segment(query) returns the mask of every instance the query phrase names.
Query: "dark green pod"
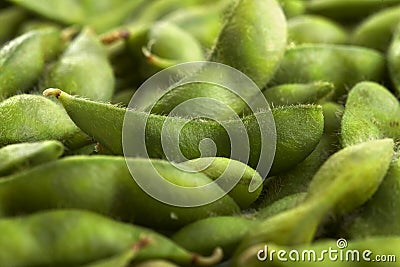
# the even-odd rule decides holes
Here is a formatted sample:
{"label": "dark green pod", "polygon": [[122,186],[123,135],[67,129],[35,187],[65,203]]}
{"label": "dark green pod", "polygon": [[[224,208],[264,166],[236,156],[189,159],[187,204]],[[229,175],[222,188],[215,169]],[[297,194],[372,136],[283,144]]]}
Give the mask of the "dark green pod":
{"label": "dark green pod", "polygon": [[389,72],[390,73],[390,77],[394,86],[395,92],[398,97],[400,94],[400,22],[399,25],[393,36],[392,42],[388,50],[387,56]]}
{"label": "dark green pod", "polygon": [[372,81],[382,81],[385,68],[385,57],[374,50],[359,47],[327,44],[310,44],[308,45],[302,45],[288,48],[277,72],[272,80],[272,84],[277,85],[291,83],[307,83],[321,81],[332,82],[335,87],[335,98],[343,96],[353,86],[358,82],[367,80]]}

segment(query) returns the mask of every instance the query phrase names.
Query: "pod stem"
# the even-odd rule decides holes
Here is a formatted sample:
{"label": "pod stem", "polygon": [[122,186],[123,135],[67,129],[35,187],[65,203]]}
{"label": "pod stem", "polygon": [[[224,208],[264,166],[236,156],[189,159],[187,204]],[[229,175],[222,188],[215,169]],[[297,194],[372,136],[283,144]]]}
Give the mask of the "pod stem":
{"label": "pod stem", "polygon": [[43,96],[47,97],[51,96],[55,96],[56,98],[60,98],[59,97],[63,91],[59,89],[55,88],[50,88],[46,89],[43,93]]}
{"label": "pod stem", "polygon": [[192,264],[196,266],[209,266],[214,265],[219,262],[223,259],[223,250],[219,247],[217,247],[213,252],[211,256],[207,257],[202,256],[197,254],[194,254],[192,258]]}

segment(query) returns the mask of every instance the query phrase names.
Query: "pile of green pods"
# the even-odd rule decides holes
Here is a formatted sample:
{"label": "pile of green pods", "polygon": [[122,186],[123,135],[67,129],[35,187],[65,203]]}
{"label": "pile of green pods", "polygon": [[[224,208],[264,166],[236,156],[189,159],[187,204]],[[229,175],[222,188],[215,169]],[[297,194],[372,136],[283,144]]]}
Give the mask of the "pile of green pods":
{"label": "pile of green pods", "polygon": [[[0,0],[0,267],[159,267],[194,266],[242,267],[271,266],[400,266],[400,0],[65,0]],[[188,62],[213,62],[241,72],[258,90],[250,95],[247,87],[238,92],[219,84],[203,81],[183,83],[169,90],[145,107],[132,107],[131,103],[148,80],[169,71],[171,75],[183,75],[170,70]],[[248,150],[247,158],[233,156],[233,139],[229,131],[240,124],[248,139],[239,141],[241,150]],[[175,205],[151,195],[140,181],[146,180],[159,192],[175,200],[202,205]],[[141,150],[127,151],[124,139],[126,126],[133,130],[129,135],[142,142],[146,153]],[[227,110],[211,105],[200,105],[174,113],[181,105],[196,99],[206,99],[223,104]],[[233,83],[225,72],[200,70],[181,80],[204,77],[221,78]],[[273,153],[263,144],[265,131],[274,136],[271,140]],[[165,144],[176,140],[179,148],[170,150]],[[260,164],[268,165],[267,171],[259,171]],[[266,123],[262,118],[270,118],[274,125]],[[268,107],[257,105],[262,99]],[[155,175],[162,180],[154,184]]]}

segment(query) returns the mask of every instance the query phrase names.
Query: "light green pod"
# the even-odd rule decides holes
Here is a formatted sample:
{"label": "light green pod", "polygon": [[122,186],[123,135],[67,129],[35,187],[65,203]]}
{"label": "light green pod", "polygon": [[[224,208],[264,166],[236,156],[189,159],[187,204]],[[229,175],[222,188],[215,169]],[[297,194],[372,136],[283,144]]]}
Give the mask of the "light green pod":
{"label": "light green pod", "polygon": [[[245,249],[256,243],[263,242],[268,242],[283,245],[293,245],[309,243],[313,240],[318,227],[327,216],[334,214],[339,216],[352,211],[363,204],[375,193],[384,177],[389,166],[393,153],[393,140],[388,139],[372,141],[349,147],[342,150],[333,155],[326,161],[313,178],[309,186],[307,195],[304,201],[294,208],[263,220],[245,238],[238,249],[235,255],[236,260],[243,255]],[[340,168],[341,172],[335,171]]]}
{"label": "light green pod", "polygon": [[240,242],[247,234],[247,233],[257,225],[257,221],[241,217],[230,217],[227,216],[223,217],[216,217],[203,219],[195,222],[184,227],[172,236],[172,240],[177,244],[190,251],[196,252],[203,255],[208,255],[214,251],[216,247],[221,247],[224,253],[224,258],[229,258],[232,254]]}
{"label": "light green pod", "polygon": [[305,15],[292,18],[288,20],[288,43],[302,44],[303,43],[322,43],[341,44],[345,44],[348,42],[349,36],[345,29],[342,28],[342,26],[330,20],[320,16],[310,15]]}
{"label": "light green pod", "polygon": [[334,92],[334,85],[329,82],[313,82],[315,83],[303,84],[284,84],[269,88],[263,91],[263,94],[270,105],[275,106],[293,105],[300,104],[314,104],[318,102],[318,100],[322,99],[330,94]]}
{"label": "light green pod", "polygon": [[400,23],[399,21],[399,25],[393,36],[392,42],[388,50],[387,56],[389,72],[390,73],[390,77],[394,86],[395,91],[397,96],[399,96],[400,94]]}
{"label": "light green pod", "polygon": [[42,96],[36,95],[17,95],[0,102],[0,147],[11,144],[26,142],[32,142],[48,140],[56,140],[60,141],[70,149],[78,148],[88,143],[91,139],[85,134],[74,124],[60,105]]}
{"label": "light green pod", "polygon": [[306,6],[304,1],[300,0],[278,0],[279,4],[281,5],[286,17],[289,18],[297,16],[305,13],[306,9]]}
{"label": "light green pod", "polygon": [[400,112],[400,108],[398,100],[385,88],[377,83],[367,82],[363,82],[358,84],[351,90],[347,100],[342,120],[341,135],[341,142],[343,147],[349,146],[370,140],[386,138],[392,138],[397,141],[400,139],[400,124],[399,120]]}
{"label": "light green pod", "polygon": [[58,61],[45,76],[43,83],[43,87],[59,87],[71,94],[75,94],[95,100],[102,101],[107,101],[111,100],[114,90],[114,78],[112,69],[107,57],[105,50],[95,34],[89,30],[84,30],[68,47]]}
{"label": "light green pod", "polygon": [[0,51],[0,97],[6,97],[31,89],[38,80],[44,67],[44,63],[56,56],[61,48],[62,43],[61,38],[60,31],[52,28],[53,29],[48,29],[33,31],[20,36],[3,46]]}
{"label": "light green pod", "polygon": [[42,141],[44,142],[30,143],[25,143],[10,145],[4,147],[0,149],[0,176],[10,175],[11,174],[18,171],[55,160],[60,157],[63,153],[64,147],[61,142],[55,141]]}
{"label": "light green pod", "polygon": [[346,236],[352,239],[360,239],[372,236],[400,236],[400,201],[399,197],[400,193],[400,161],[397,159],[392,163],[390,168],[377,192],[373,196],[361,209],[354,214],[350,215],[347,222],[345,221],[342,230]]}
{"label": "light green pod", "polygon": [[[400,266],[398,259],[400,255],[397,248],[400,246],[400,237],[375,237],[366,239],[352,240],[335,240],[321,240],[314,243],[290,247],[278,246],[272,243],[260,243],[252,246],[243,251],[242,256],[234,261],[230,266],[235,267],[247,266],[256,267],[263,267],[267,266],[280,267],[302,267],[306,266],[317,267],[323,267],[327,266],[338,267],[360,267],[369,266],[373,267],[388,266],[395,267]],[[278,257],[285,259],[280,261]],[[267,253],[267,255],[263,254],[263,251]],[[257,259],[259,255],[261,260]]]}
{"label": "light green pod", "polygon": [[[198,169],[212,179],[216,181],[219,186],[224,189],[239,206],[242,209],[248,208],[251,204],[257,200],[262,190],[262,186],[259,186],[256,190],[252,191],[250,189],[250,184],[262,184],[263,180],[261,176],[256,171],[244,164],[238,161],[231,160],[227,158],[198,158],[181,163],[182,166],[187,166],[193,169]],[[229,191],[229,186],[233,177],[240,177],[240,180],[233,189]]]}
{"label": "light green pod", "polygon": [[163,17],[163,21],[166,21],[174,24],[180,27],[193,35],[201,44],[203,48],[211,48],[214,44],[222,27],[222,14],[227,8],[227,1],[221,1],[216,4],[216,6],[213,2],[212,6],[207,5],[191,7],[179,9]]}
{"label": "light green pod", "polygon": [[259,208],[268,207],[280,199],[296,193],[306,192],[310,182],[320,167],[336,150],[337,143],[337,138],[332,136],[323,135],[318,145],[306,159],[293,168],[282,173],[269,178],[264,183],[264,187],[263,192],[260,198],[257,202],[257,207]]}
{"label": "light green pod", "polygon": [[[123,252],[114,256],[110,257],[106,259],[99,260],[92,263],[86,264],[79,267],[128,267],[130,266],[130,262],[135,258],[138,251],[143,248],[138,247],[137,249],[135,245],[133,245],[133,248],[130,248]],[[143,244],[144,247],[148,244]],[[143,241],[143,243],[148,243],[145,241]]]}
{"label": "light green pod", "polygon": [[192,264],[202,266],[212,265],[220,260],[221,256],[218,251],[213,257],[207,258],[191,253],[176,245],[168,239],[148,229],[115,221],[111,219],[94,213],[80,210],[54,210],[21,217],[0,219],[0,229],[3,234],[0,238],[0,245],[3,249],[0,253],[0,266],[26,267],[65,266],[78,266],[126,252],[130,247],[133,251],[138,245],[140,249],[136,253],[135,260],[161,259],[170,260],[179,264],[186,265]]}
{"label": "light green pod", "polygon": [[144,261],[144,262],[132,265],[129,267],[180,267],[177,265],[173,264],[173,263],[161,260],[151,260],[147,261]]}
{"label": "light green pod", "polygon": [[[292,167],[306,158],[317,145],[322,135],[324,122],[321,107],[309,105],[310,106],[292,106],[275,109],[273,111],[277,135],[276,152],[270,175],[281,172]],[[48,96],[55,95],[63,105],[74,122],[83,130],[115,154],[122,155],[122,131],[126,110],[118,107],[71,96],[57,89],[48,89],[43,93]],[[230,139],[224,128],[217,122],[198,119],[193,120],[178,118],[169,118],[170,122],[165,130],[173,135],[180,134],[179,146],[182,152],[188,159],[197,158],[201,156],[198,146],[199,142],[205,138],[213,139],[217,147],[217,156],[230,158]],[[146,127],[146,140],[149,156],[155,158],[166,158],[161,143],[161,131],[167,117],[156,115],[149,115]],[[261,147],[260,130],[255,114],[242,119],[243,123],[249,137],[250,150],[249,167],[257,168]],[[135,126],[130,133],[134,134],[133,130],[142,125],[146,114],[131,110],[127,113],[129,123]],[[178,153],[169,159],[175,160],[179,159]],[[237,125],[238,121],[232,121],[227,124]],[[260,118],[266,113],[261,112],[256,115]],[[179,134],[176,129],[181,129]]]}
{"label": "light green pod", "polygon": [[0,27],[0,45],[2,45],[5,41],[9,40],[16,31],[19,25],[23,22],[26,17],[26,13],[23,9],[16,7],[9,7],[0,10],[0,20],[2,23]]}
{"label": "light green pod", "polygon": [[400,22],[400,5],[395,7],[389,8],[381,11],[369,17],[358,26],[354,31],[352,35],[351,41],[353,44],[370,48],[385,52],[390,44],[392,37],[394,31],[396,27]]}
{"label": "light green pod", "polygon": [[[207,191],[184,191],[168,192],[179,200],[185,200],[192,204],[195,199],[207,204],[210,195],[224,196],[211,204],[195,207],[181,207],[169,205],[157,200],[143,191],[129,171],[124,157],[98,156],[72,156],[37,167],[25,172],[18,173],[0,181],[0,216],[11,216],[17,214],[30,213],[46,209],[59,208],[76,208],[89,210],[103,214],[126,221],[133,221],[138,224],[153,227],[159,229],[175,229],[197,220],[211,216],[236,214],[240,210],[234,200],[230,197],[216,184],[211,185]],[[140,174],[154,181],[154,168],[166,180],[176,185],[184,187],[197,187],[213,182],[206,174],[194,172],[186,172],[176,168],[166,161],[135,158],[133,159],[126,159],[132,168],[139,168]],[[29,181],[35,181],[34,187]],[[10,192],[19,192],[17,195]]]}
{"label": "light green pod", "polygon": [[312,13],[328,17],[337,20],[344,22],[355,21],[362,19],[371,14],[376,12],[381,9],[399,4],[400,2],[399,0],[389,0],[379,1],[371,0],[373,1],[365,0],[309,0],[306,4],[306,8],[308,13]]}
{"label": "light green pod", "polygon": [[272,80],[273,85],[292,83],[307,83],[321,81],[332,82],[335,87],[335,98],[343,96],[353,86],[358,82],[366,80],[375,81],[382,81],[385,68],[385,59],[382,54],[370,49],[351,46],[324,44],[308,44],[288,48],[286,54]]}

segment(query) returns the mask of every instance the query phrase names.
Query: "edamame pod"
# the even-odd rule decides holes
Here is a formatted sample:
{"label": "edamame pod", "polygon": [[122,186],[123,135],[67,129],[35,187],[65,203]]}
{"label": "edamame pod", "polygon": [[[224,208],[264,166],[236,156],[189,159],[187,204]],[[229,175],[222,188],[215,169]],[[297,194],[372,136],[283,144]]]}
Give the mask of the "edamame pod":
{"label": "edamame pod", "polygon": [[342,120],[341,135],[341,142],[344,147],[375,139],[392,138],[397,141],[400,139],[400,125],[399,121],[400,111],[400,106],[398,100],[385,88],[377,83],[367,82],[361,82],[354,87],[350,92],[346,104]]}
{"label": "edamame pod", "polygon": [[302,14],[305,13],[306,6],[304,1],[302,0],[278,0],[278,1],[281,6],[286,17],[289,18],[297,16]]}
{"label": "edamame pod", "polygon": [[326,102],[321,105],[323,109],[324,119],[324,133],[331,134],[336,134],[340,131],[342,118],[344,110],[344,108],[342,105],[332,102]]}
{"label": "edamame pod", "polygon": [[259,267],[271,266],[276,267],[301,267],[305,266],[318,267],[330,266],[335,267],[363,267],[365,266],[378,267],[383,265],[395,267],[400,266],[397,260],[400,256],[397,249],[400,245],[400,237],[376,237],[364,239],[346,241],[342,239],[336,240],[323,240],[310,244],[289,247],[279,246],[272,243],[260,243],[248,248],[243,252],[241,257],[234,261],[231,266],[236,267],[246,266]]}
{"label": "edamame pod", "polygon": [[394,31],[396,27],[400,22],[400,4],[399,6],[386,9],[379,12],[368,18],[357,27],[354,31],[352,38],[352,43],[356,45],[363,46],[385,52],[390,44],[392,37]]}
{"label": "edamame pod", "polygon": [[288,43],[300,44],[305,43],[323,43],[340,44],[344,44],[348,42],[349,36],[345,29],[342,28],[342,26],[330,20],[320,16],[310,15],[304,15],[302,16],[297,16],[288,20]]}
{"label": "edamame pod", "polygon": [[303,202],[307,193],[305,192],[300,192],[302,193],[297,193],[286,196],[279,199],[264,207],[262,207],[253,214],[252,214],[256,219],[261,220],[271,217],[280,213],[296,207],[298,205]]}
{"label": "edamame pod", "polygon": [[16,38],[1,48],[0,53],[0,97],[7,97],[30,89],[38,80],[43,70],[45,61],[52,59],[59,51],[61,46],[61,36],[59,30],[55,29],[44,29],[27,33]]}
{"label": "edamame pod", "polygon": [[49,162],[58,158],[63,154],[64,147],[61,142],[55,141],[42,141],[44,142],[30,143],[25,143],[9,145],[2,148],[0,148],[0,176],[5,176],[24,169],[45,163]]}
{"label": "edamame pod", "polygon": [[[128,267],[130,266],[130,262],[136,257],[137,251],[141,249],[142,248],[135,248],[138,246],[133,245],[133,248],[130,248],[126,251],[106,259],[100,260],[92,263],[86,264],[83,266],[79,266],[82,267]],[[144,242],[143,240],[142,243],[149,243],[144,238]],[[144,244],[143,246],[147,245],[148,244]],[[141,242],[140,240],[139,243]]]}
{"label": "edamame pod", "polygon": [[[378,188],[389,166],[393,153],[393,140],[389,139],[380,140],[367,142],[346,148],[338,152],[329,158],[322,166],[313,178],[309,186],[308,192],[305,200],[296,207],[285,212],[280,213],[261,222],[243,241],[237,250],[235,257],[237,259],[243,255],[245,249],[259,242],[266,242],[275,243],[281,245],[294,245],[312,242],[317,228],[330,213],[337,215],[342,215],[351,211],[363,204],[373,195]],[[339,167],[343,172],[335,172]]]}
{"label": "edamame pod", "polygon": [[399,21],[399,25],[393,36],[393,39],[388,51],[387,57],[390,76],[391,79],[397,96],[399,96],[400,94],[400,23]]}
{"label": "edamame pod", "polygon": [[332,93],[334,89],[334,85],[329,82],[313,82],[315,83],[303,84],[284,84],[269,88],[263,91],[264,96],[270,105],[275,106],[293,105],[300,104],[313,104]]}
{"label": "edamame pod", "polygon": [[[141,175],[154,182],[154,169],[166,180],[182,187],[196,187],[212,183],[211,179],[203,173],[187,172],[178,169],[166,161],[134,158],[126,161],[124,157],[98,156],[72,156],[37,167],[25,172],[18,173],[0,181],[0,213],[3,217],[55,208],[79,208],[93,211],[126,221],[133,221],[138,224],[149,226],[159,229],[175,229],[194,221],[211,216],[224,215],[229,215],[239,212],[237,204],[216,184],[211,185],[208,190],[166,192],[173,195],[175,199],[193,203],[193,200],[198,200],[208,204],[209,196],[224,196],[211,204],[195,207],[181,207],[169,205],[157,200],[143,191],[129,171],[127,163],[133,168],[138,169]],[[20,192],[17,195],[11,192]],[[36,186],[31,186],[33,181]]]}
{"label": "edamame pod", "polygon": [[26,17],[26,13],[21,8],[15,7],[9,7],[0,10],[0,22],[1,20],[2,24],[0,27],[0,45],[2,45],[5,41],[9,40],[16,31],[19,24],[21,24]]}
{"label": "edamame pod", "polygon": [[[275,109],[273,112],[277,134],[276,152],[270,175],[275,174],[292,167],[306,158],[318,144],[323,132],[323,117],[321,107],[308,105],[310,106],[293,106]],[[134,130],[146,120],[145,113],[128,110],[71,96],[58,89],[48,89],[43,93],[48,96],[55,95],[63,105],[74,122],[83,130],[115,154],[123,155],[122,142],[122,130],[126,111],[128,116],[129,127],[134,125],[131,134],[135,134]],[[161,143],[161,134],[162,128],[173,135],[180,135],[179,147],[184,155],[189,159],[197,158],[201,156],[198,146],[199,142],[205,138],[213,139],[217,147],[217,156],[224,157],[230,157],[230,139],[224,128],[218,123],[201,119],[193,120],[155,115],[149,115],[146,127],[146,141],[149,145],[147,153],[150,157],[159,158],[166,158]],[[255,168],[258,162],[261,148],[259,127],[256,115],[246,116],[242,121],[249,135],[250,145],[250,151],[249,166]],[[172,160],[179,160],[179,155],[172,155]],[[163,125],[168,117],[169,126]],[[237,125],[235,121],[231,121],[231,125]],[[257,114],[262,117],[262,113]],[[181,132],[176,131],[181,128]]]}
{"label": "edamame pod", "polygon": [[86,29],[70,44],[57,63],[51,69],[47,74],[43,82],[43,87],[59,87],[71,94],[75,94],[95,100],[103,101],[107,101],[111,100],[114,90],[114,81],[113,72],[104,49],[97,37],[92,31]]}
{"label": "edamame pod", "polygon": [[379,81],[383,79],[383,75],[385,68],[385,59],[382,54],[370,49],[358,47],[326,44],[306,44],[288,48],[286,54],[272,80],[272,85],[276,85],[290,83],[306,83],[320,81],[332,82],[335,87],[335,97],[338,98],[345,94],[347,90],[359,82],[367,80],[374,81]]}
{"label": "edamame pod", "polygon": [[150,261],[145,261],[141,263],[130,266],[131,267],[180,267],[177,265],[173,264],[173,263],[161,260],[148,260]]}
{"label": "edamame pod", "polygon": [[90,212],[78,210],[56,210],[38,213],[28,216],[4,219],[0,219],[0,229],[3,234],[0,238],[0,245],[3,249],[0,253],[0,266],[24,267],[35,266],[71,266],[85,264],[122,253],[131,247],[146,242],[146,246],[137,251],[135,260],[162,259],[170,260],[179,264],[186,265],[194,264],[200,266],[210,265],[219,261],[222,256],[218,252],[210,258],[205,258],[187,251],[176,245],[166,238],[150,230],[140,227],[115,221],[103,216]]}
{"label": "edamame pod", "polygon": [[361,19],[368,15],[373,13],[383,8],[399,4],[400,2],[399,0],[372,1],[358,0],[311,0],[306,3],[307,12],[317,14],[331,18],[337,20],[346,22],[351,21],[356,21]]}
{"label": "edamame pod", "polygon": [[400,190],[400,160],[396,159],[392,164],[381,185],[378,190],[369,201],[354,214],[350,215],[347,222],[343,226],[343,231],[348,238],[357,239],[367,238],[371,236],[400,236],[400,202],[399,198]]}
{"label": "edamame pod", "polygon": [[208,255],[214,251],[216,247],[221,247],[224,253],[224,257],[226,258],[230,257],[239,243],[254,226],[257,225],[257,221],[241,217],[226,216],[224,217],[213,217],[197,221],[184,227],[172,236],[172,240],[177,244],[190,251],[196,252],[202,255]]}
{"label": "edamame pod", "polygon": [[0,102],[0,147],[11,144],[27,142],[32,142],[50,140],[56,140],[60,141],[70,149],[74,149],[79,148],[90,142],[90,138],[85,134],[74,124],[60,105],[42,96],[36,95],[17,95]]}

